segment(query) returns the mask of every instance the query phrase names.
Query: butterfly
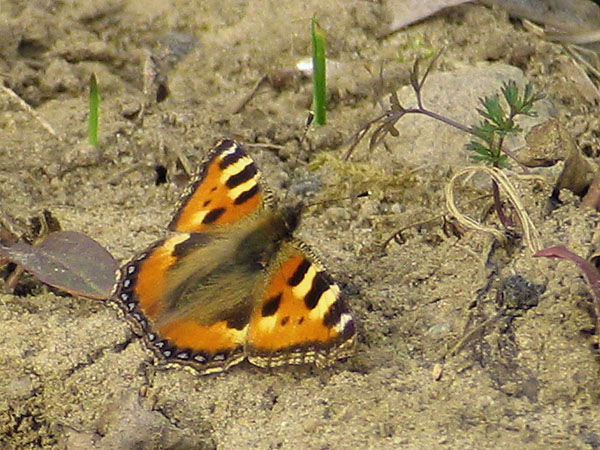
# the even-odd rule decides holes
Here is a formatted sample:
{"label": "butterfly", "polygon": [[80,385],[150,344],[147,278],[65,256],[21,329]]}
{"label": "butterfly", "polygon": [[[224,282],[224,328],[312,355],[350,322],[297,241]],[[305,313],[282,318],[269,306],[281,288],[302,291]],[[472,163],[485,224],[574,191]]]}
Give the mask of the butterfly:
{"label": "butterfly", "polygon": [[310,363],[323,367],[352,354],[356,337],[355,324],[339,288],[310,249],[292,236],[299,223],[301,206],[297,205],[277,209],[256,165],[240,144],[230,139],[223,139],[211,150],[199,174],[183,194],[169,227],[172,235],[155,243],[121,267],[113,297],[150,348],[163,360],[192,366],[203,374],[221,372],[246,359],[252,364],[263,367]]}

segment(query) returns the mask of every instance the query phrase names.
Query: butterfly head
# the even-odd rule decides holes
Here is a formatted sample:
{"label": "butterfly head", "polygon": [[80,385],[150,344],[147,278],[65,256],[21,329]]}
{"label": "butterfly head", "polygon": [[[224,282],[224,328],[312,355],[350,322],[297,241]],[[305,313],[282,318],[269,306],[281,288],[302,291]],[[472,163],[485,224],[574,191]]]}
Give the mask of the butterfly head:
{"label": "butterfly head", "polygon": [[281,208],[279,215],[283,226],[287,232],[288,235],[291,236],[300,223],[301,215],[303,207],[303,203],[297,203],[297,204]]}

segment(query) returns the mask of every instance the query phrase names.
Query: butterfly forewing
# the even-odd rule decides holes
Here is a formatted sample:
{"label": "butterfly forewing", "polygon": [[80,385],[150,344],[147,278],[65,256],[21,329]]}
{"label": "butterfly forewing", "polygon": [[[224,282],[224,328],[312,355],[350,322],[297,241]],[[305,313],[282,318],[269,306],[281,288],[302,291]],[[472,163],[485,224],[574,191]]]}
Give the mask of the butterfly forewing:
{"label": "butterfly forewing", "polygon": [[234,141],[226,139],[222,141],[212,150],[199,175],[186,191],[182,197],[175,215],[169,226],[170,230],[185,232],[210,232],[228,225],[232,225],[263,209],[264,191],[261,187],[260,174],[255,164],[240,145]]}

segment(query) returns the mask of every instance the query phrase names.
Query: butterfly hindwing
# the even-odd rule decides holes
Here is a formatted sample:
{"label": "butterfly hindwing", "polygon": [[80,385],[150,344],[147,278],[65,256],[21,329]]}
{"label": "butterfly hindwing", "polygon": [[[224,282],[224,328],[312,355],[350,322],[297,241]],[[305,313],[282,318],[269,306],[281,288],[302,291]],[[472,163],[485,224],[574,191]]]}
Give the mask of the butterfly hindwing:
{"label": "butterfly hindwing", "polygon": [[[169,238],[159,241],[125,265],[121,270],[120,281],[116,297],[119,304],[144,337],[149,347],[162,358],[170,362],[177,362],[192,365],[202,373],[210,373],[220,371],[244,359],[243,351],[250,311],[244,313],[243,308],[237,308],[237,315],[222,316],[218,311],[205,320],[191,315],[184,305],[178,304],[181,283],[177,283],[172,279],[178,277],[178,264],[182,253],[191,252],[201,253],[204,245],[208,253],[213,242],[208,235],[205,239],[198,239],[200,235],[179,233]],[[196,306],[209,305],[209,301],[198,298]],[[201,267],[196,272],[202,272]]]}
{"label": "butterfly hindwing", "polygon": [[250,320],[246,346],[246,352],[251,363],[261,366],[279,366],[285,364],[314,363],[318,366],[325,366],[337,359],[345,357],[352,353],[355,339],[355,326],[339,288],[307,246],[298,241],[285,242],[268,270],[264,288]]}

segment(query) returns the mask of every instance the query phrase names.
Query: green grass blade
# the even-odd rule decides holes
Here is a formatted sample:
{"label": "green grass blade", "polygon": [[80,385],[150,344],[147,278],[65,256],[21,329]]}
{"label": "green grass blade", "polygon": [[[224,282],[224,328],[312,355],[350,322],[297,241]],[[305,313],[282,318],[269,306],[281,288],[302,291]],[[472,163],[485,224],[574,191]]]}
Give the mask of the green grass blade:
{"label": "green grass blade", "polygon": [[98,131],[99,109],[99,101],[98,84],[96,75],[93,73],[90,78],[90,82],[89,84],[90,88],[89,101],[89,112],[88,135],[90,145],[94,147],[98,147]]}
{"label": "green grass blade", "polygon": [[314,17],[311,21],[312,53],[313,67],[313,109],[315,117],[315,123],[323,126],[326,122],[326,72],[325,49],[324,36]]}

